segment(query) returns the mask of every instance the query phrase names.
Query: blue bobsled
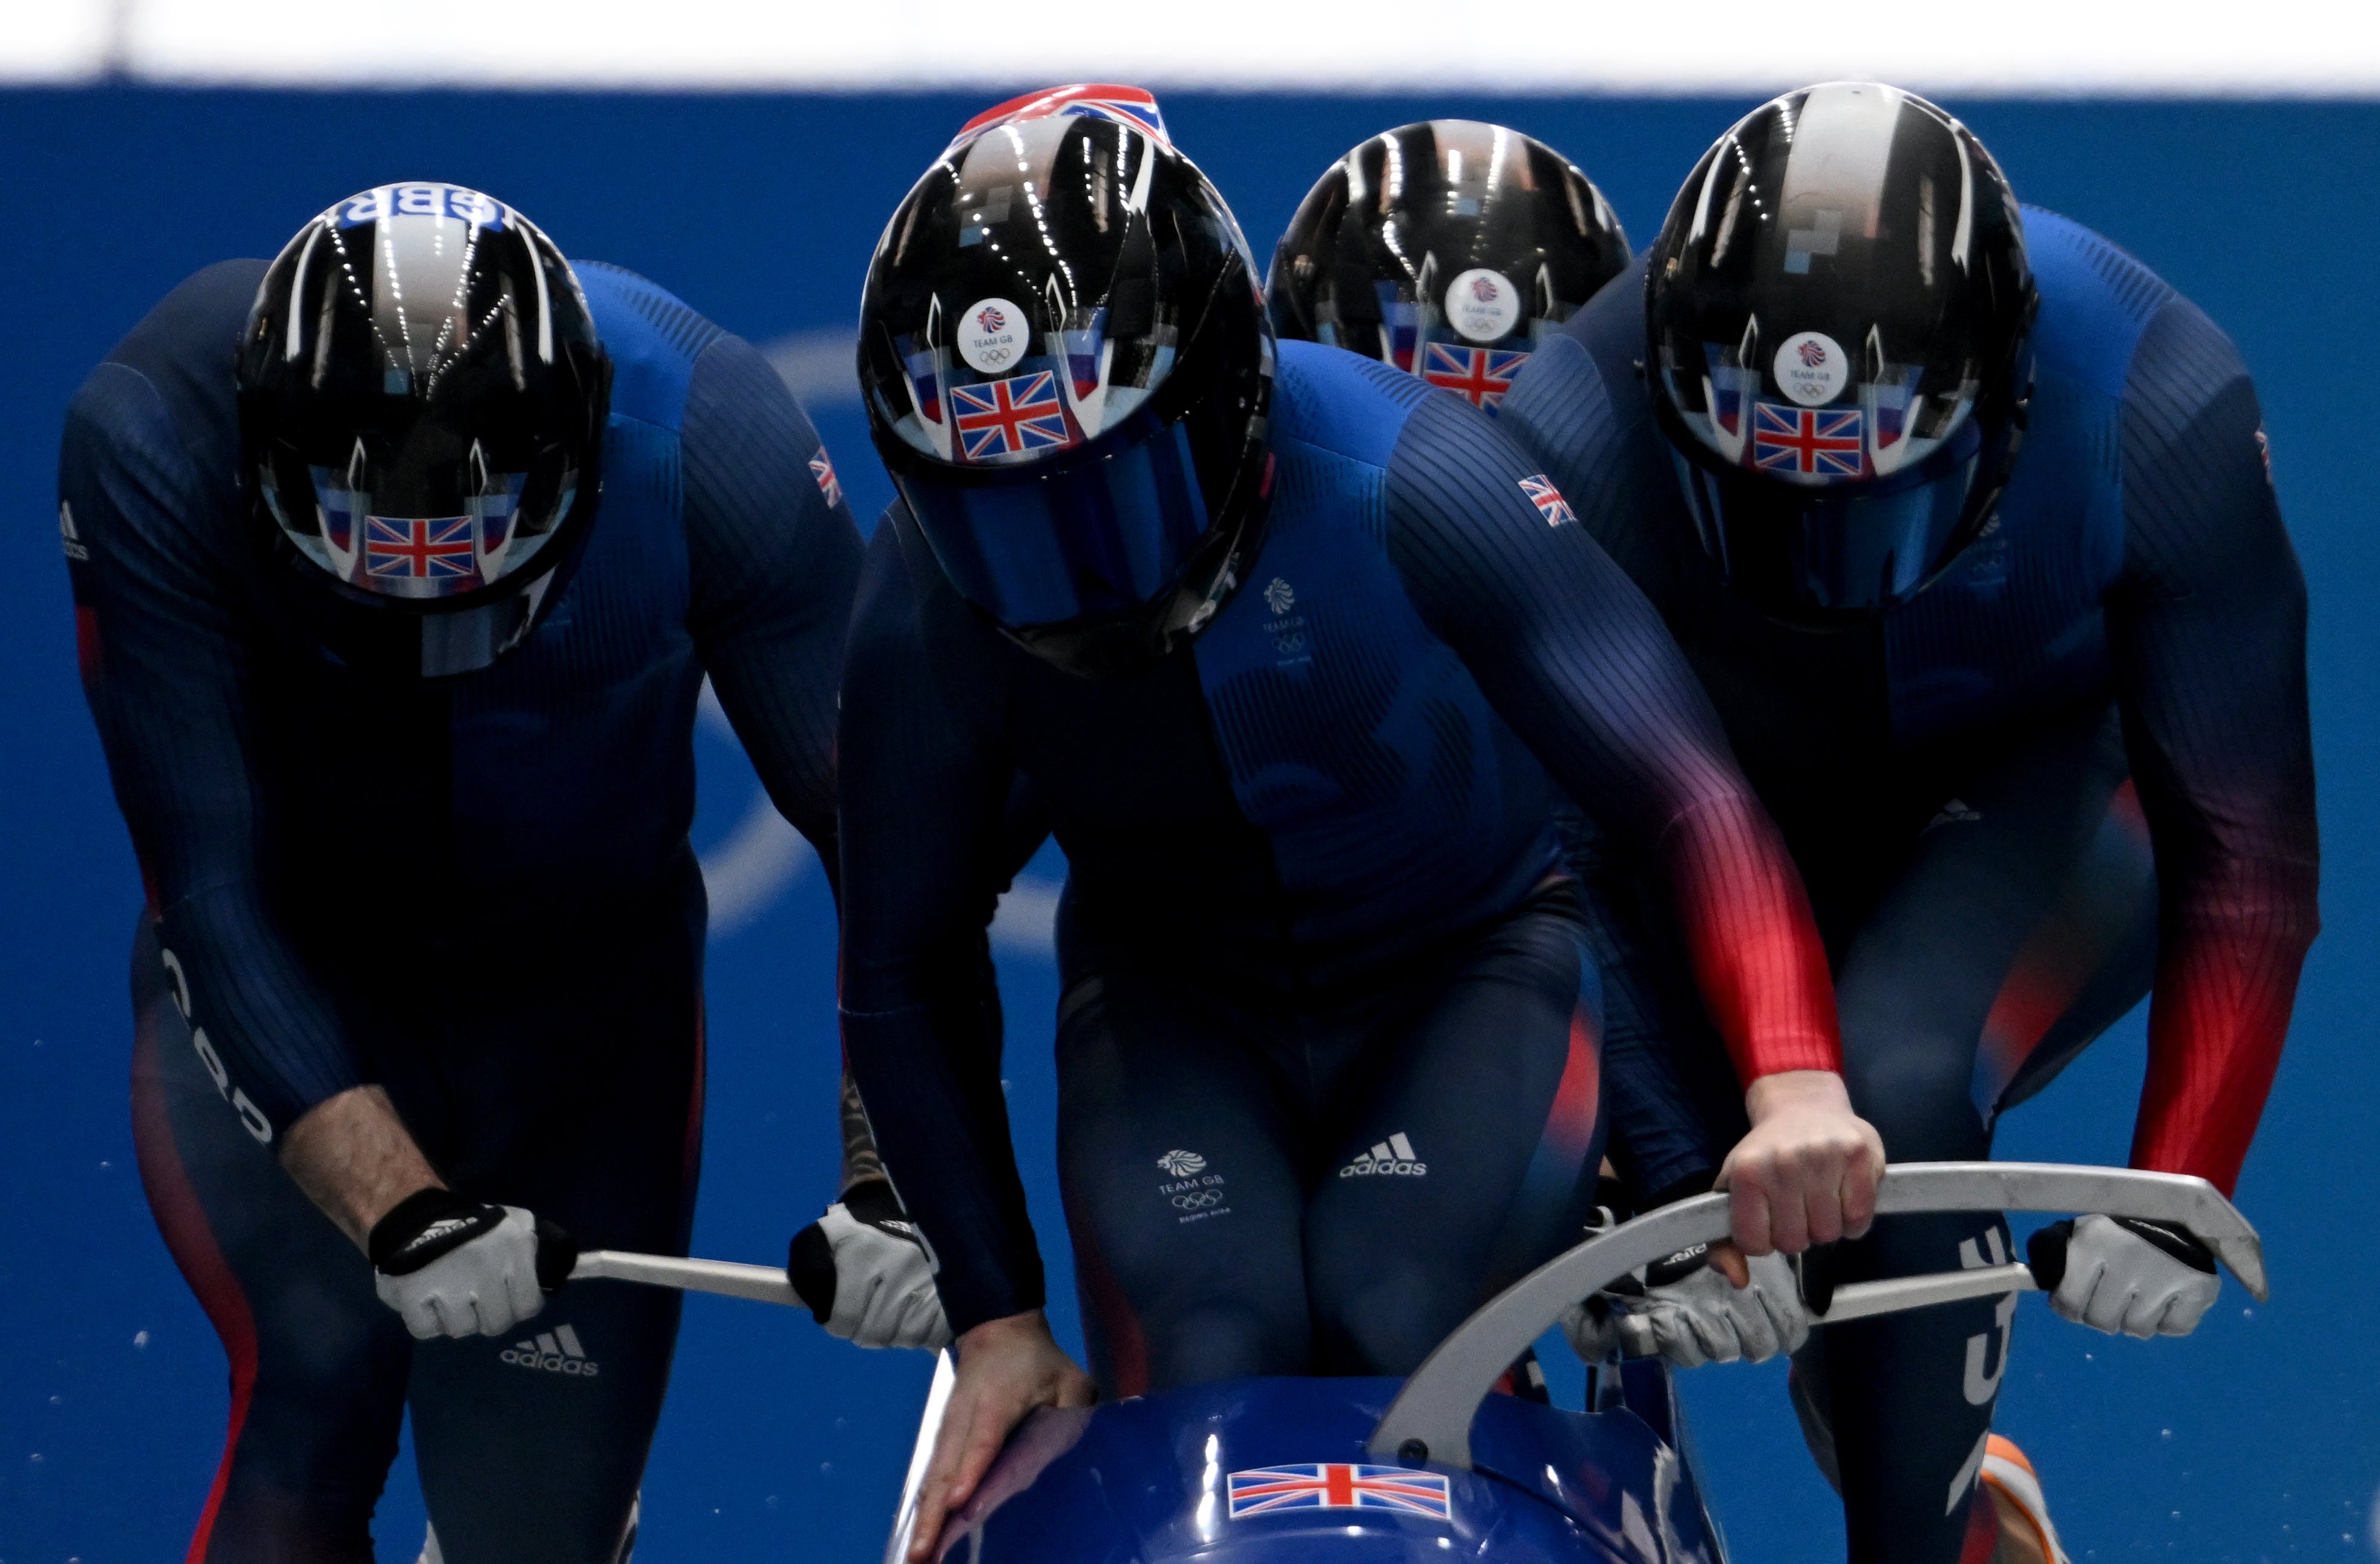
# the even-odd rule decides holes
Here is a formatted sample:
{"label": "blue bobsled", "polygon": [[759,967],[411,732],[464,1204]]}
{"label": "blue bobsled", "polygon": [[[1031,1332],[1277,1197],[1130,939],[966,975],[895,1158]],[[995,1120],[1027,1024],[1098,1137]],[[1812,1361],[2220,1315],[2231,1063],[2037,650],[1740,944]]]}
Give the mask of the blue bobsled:
{"label": "blue bobsled", "polygon": [[[1039,1411],[1019,1432],[946,1537],[943,1559],[1077,1564],[1191,1558],[1220,1564],[1520,1559],[1602,1564],[1718,1564],[1723,1556],[1682,1448],[1669,1376],[1657,1362],[1600,1376],[1602,1408],[1594,1413],[1565,1411],[1500,1394],[1479,1410],[1469,1471],[1379,1458],[1364,1448],[1404,1382],[1366,1378],[1250,1378],[1210,1383],[1076,1411]],[[903,1527],[892,1558],[906,1547]]]}
{"label": "blue bobsled", "polygon": [[[1662,1209],[1573,1248],[1490,1302],[1449,1337],[1410,1379],[1262,1378],[1214,1382],[1075,1411],[1041,1410],[1023,1424],[972,1499],[946,1525],[939,1558],[954,1564],[1409,1564],[1454,1559],[1520,1564],[1724,1564],[1724,1544],[1706,1508],[1667,1371],[1656,1360],[1598,1364],[1589,1376],[1589,1411],[1571,1412],[1489,1392],[1506,1367],[1572,1303],[1652,1260],[1727,1234],[1727,1197],[1713,1194]],[[2204,1181],[2168,1175],[2015,1163],[1905,1164],[1887,1170],[1879,1211],[2094,1211],[2178,1223],[2202,1238],[2261,1301],[2266,1290],[2255,1232]],[[1823,1325],[1965,1298],[2037,1290],[2023,1264],[1842,1287],[1827,1303]],[[917,1496],[951,1378],[944,1356],[885,1558],[895,1564],[906,1554]]]}

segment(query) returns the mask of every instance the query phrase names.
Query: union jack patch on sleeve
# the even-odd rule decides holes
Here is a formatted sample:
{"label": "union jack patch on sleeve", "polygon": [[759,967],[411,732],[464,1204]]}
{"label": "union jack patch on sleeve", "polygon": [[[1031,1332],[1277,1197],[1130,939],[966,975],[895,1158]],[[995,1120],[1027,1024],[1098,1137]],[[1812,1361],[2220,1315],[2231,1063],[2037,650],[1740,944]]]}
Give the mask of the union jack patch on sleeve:
{"label": "union jack patch on sleeve", "polygon": [[808,463],[809,469],[826,503],[832,507],[842,503],[844,496],[830,456],[822,445]]}
{"label": "union jack patch on sleeve", "polygon": [[1577,521],[1574,512],[1547,475],[1539,474],[1517,479],[1518,485],[1551,527]]}

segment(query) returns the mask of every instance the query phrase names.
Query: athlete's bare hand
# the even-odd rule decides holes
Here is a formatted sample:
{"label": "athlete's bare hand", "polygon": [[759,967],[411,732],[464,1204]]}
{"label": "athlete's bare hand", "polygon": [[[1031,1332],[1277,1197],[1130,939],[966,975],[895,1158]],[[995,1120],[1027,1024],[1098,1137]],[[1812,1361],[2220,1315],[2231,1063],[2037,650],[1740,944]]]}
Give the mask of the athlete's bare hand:
{"label": "athlete's bare hand", "polygon": [[912,1564],[933,1560],[945,1518],[971,1497],[1012,1432],[1036,1407],[1087,1407],[1097,1399],[1094,1384],[1054,1342],[1040,1310],[976,1325],[954,1341],[955,1376],[919,1498],[907,1557]]}
{"label": "athlete's bare hand", "polygon": [[[1729,1154],[1714,1186],[1730,1194],[1733,1239],[1743,1254],[1798,1253],[1813,1244],[1864,1236],[1874,1218],[1877,1183],[1886,1160],[1881,1138],[1874,1127],[1854,1113],[1840,1074],[1824,1071],[1791,1071],[1760,1077],[1745,1094],[1752,1131]],[[1735,1269],[1722,1261],[1719,1267],[1735,1279]]]}

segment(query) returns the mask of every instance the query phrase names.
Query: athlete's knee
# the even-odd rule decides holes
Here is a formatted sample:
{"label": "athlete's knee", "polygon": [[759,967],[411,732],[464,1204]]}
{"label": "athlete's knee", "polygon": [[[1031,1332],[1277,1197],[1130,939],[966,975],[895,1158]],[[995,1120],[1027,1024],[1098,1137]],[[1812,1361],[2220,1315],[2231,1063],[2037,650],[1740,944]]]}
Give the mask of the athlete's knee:
{"label": "athlete's knee", "polygon": [[351,1485],[297,1486],[261,1484],[234,1475],[218,1504],[204,1517],[187,1556],[195,1564],[240,1564],[258,1559],[305,1559],[310,1564],[373,1564],[374,1553],[370,1522],[383,1484],[375,1480],[366,1490]]}
{"label": "athlete's knee", "polygon": [[191,1558],[215,1564],[259,1558],[302,1558],[330,1564],[370,1564],[370,1521],[398,1449],[403,1379],[373,1395],[368,1368],[349,1385],[262,1374],[250,1388],[244,1417],[235,1425],[222,1498],[191,1550]]}
{"label": "athlete's knee", "polygon": [[1409,1375],[1468,1310],[1475,1288],[1467,1288],[1460,1298],[1449,1292],[1446,1277],[1437,1275],[1416,1256],[1374,1255],[1366,1261],[1359,1275],[1341,1278],[1334,1286],[1317,1286],[1313,1310],[1320,1372],[1334,1374]]}
{"label": "athlete's knee", "polygon": [[1865,1046],[1846,1048],[1844,1076],[1854,1108],[1878,1130],[1892,1161],[1954,1159],[1984,1156],[1989,1145],[1985,1126],[1973,1101],[1974,1039],[1905,1028],[1895,1036],[1868,1040]]}
{"label": "athlete's knee", "polygon": [[1158,1390],[1221,1379],[1260,1376],[1294,1376],[1312,1371],[1312,1329],[1303,1311],[1257,1298],[1217,1298],[1171,1312],[1146,1324],[1148,1390]]}

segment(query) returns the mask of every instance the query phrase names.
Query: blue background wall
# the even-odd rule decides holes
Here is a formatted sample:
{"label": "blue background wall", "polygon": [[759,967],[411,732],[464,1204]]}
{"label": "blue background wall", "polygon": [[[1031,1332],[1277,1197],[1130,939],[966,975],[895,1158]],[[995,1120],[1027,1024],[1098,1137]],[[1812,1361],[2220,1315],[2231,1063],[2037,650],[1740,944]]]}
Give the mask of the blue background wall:
{"label": "blue background wall", "polygon": [[[216,1461],[225,1402],[224,1357],[153,1233],[133,1169],[126,1108],[126,956],[139,884],[73,675],[66,581],[55,541],[54,451],[61,408],[84,370],[180,276],[225,255],[269,255],[307,216],[344,192],[393,178],[443,177],[491,189],[531,212],[570,252],[635,267],[755,341],[850,323],[861,270],[885,213],[978,98],[713,98],[103,91],[0,92],[0,1564],[166,1558],[183,1546]],[[2380,108],[2332,104],[1959,103],[2024,196],[2099,226],[2196,298],[2237,337],[2264,390],[2279,490],[2313,588],[2313,690],[2324,790],[2327,930],[2310,964],[2290,1050],[2240,1200],[2267,1235],[2277,1298],[2253,1311],[2235,1288],[2194,1340],[2138,1345],[2085,1335],[2027,1303],[2000,1424],[2034,1455],[2077,1559],[2336,1558],[2368,1548],[2380,1446],[2368,1252],[2375,1162],[2368,1041],[2380,925],[2374,862],[2376,545],[2370,500]],[[872,1558],[899,1482],[928,1364],[841,1348],[796,1315],[696,1299],[646,1488],[644,1559]],[[827,1194],[833,1166],[831,922],[814,869],[712,949],[710,1138],[697,1252],[767,1261]],[[1172,97],[1166,107],[1179,142],[1218,179],[1264,254],[1311,178],[1344,147],[1384,126],[1437,113],[1501,119],[1561,147],[1597,180],[1640,244],[1651,236],[1679,178],[1743,102]],[[1742,1561],[1840,1558],[1834,1502],[1800,1452],[1773,1369],[1694,1374],[1688,1387],[1718,1507]],[[2003,1131],[2003,1155],[2121,1159],[2143,1051],[2136,1016]],[[1027,938],[1004,955],[1014,1114],[1058,1290],[1069,1285],[1050,1167],[1051,968]],[[750,809],[756,783],[730,746],[705,733],[701,846],[715,847]],[[889,494],[851,407],[820,413],[857,511],[871,515]],[[383,1558],[409,1562],[421,1536],[419,1500],[401,1469],[382,1513]]]}

